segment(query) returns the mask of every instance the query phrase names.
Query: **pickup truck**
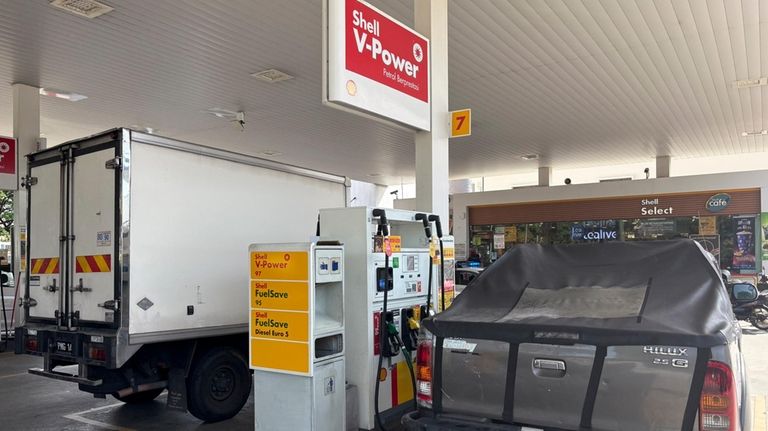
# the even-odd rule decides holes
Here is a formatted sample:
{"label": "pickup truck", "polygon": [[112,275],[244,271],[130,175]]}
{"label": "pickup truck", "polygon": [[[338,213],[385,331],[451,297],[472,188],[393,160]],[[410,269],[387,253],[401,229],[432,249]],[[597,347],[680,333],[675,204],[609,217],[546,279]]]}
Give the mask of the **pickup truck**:
{"label": "pickup truck", "polygon": [[744,363],[740,349],[741,331],[735,319],[718,269],[700,246],[691,240],[643,242],[623,242],[558,246],[523,245],[514,248],[478,276],[447,310],[423,321],[424,331],[418,346],[416,375],[418,411],[406,415],[401,421],[407,430],[540,430],[647,431],[651,430],[714,431],[751,431],[750,409]]}

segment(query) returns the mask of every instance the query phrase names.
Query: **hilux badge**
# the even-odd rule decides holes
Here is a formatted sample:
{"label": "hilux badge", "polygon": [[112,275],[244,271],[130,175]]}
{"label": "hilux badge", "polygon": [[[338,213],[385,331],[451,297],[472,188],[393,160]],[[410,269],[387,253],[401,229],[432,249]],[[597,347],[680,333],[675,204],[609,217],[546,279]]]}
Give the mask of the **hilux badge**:
{"label": "hilux badge", "polygon": [[676,347],[650,346],[643,346],[643,352],[649,354],[655,355],[676,356],[687,356],[687,352],[688,348]]}

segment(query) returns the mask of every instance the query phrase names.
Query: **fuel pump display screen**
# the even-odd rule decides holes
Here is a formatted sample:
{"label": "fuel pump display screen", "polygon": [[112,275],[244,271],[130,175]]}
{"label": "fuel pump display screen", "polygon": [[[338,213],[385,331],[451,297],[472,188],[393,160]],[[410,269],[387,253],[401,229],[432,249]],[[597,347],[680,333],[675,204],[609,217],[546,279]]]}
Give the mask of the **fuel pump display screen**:
{"label": "fuel pump display screen", "polygon": [[418,256],[416,255],[404,255],[405,260],[405,264],[402,270],[404,272],[414,272],[418,271]]}

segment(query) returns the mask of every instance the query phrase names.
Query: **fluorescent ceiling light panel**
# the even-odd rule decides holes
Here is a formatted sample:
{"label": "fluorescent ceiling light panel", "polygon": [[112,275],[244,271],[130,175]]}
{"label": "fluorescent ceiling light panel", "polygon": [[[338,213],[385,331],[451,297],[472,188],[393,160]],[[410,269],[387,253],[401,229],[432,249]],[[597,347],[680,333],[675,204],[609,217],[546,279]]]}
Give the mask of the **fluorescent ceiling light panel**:
{"label": "fluorescent ceiling light panel", "polygon": [[293,76],[281,71],[274,69],[269,69],[260,72],[252,73],[251,76],[255,78],[266,82],[273,83],[288,80],[294,78]]}
{"label": "fluorescent ceiling light panel", "polygon": [[53,97],[70,101],[75,102],[87,99],[87,96],[84,95],[66,91],[48,88],[39,88],[39,94],[45,96],[49,97]]}
{"label": "fluorescent ceiling light panel", "polygon": [[522,159],[527,161],[536,160],[539,158],[539,155],[535,154],[528,154],[530,155],[525,155],[521,156]]}
{"label": "fluorescent ceiling light panel", "polygon": [[742,137],[755,136],[768,135],[768,130],[764,129],[763,130],[750,132],[746,131],[742,132],[741,135]]}
{"label": "fluorescent ceiling light panel", "polygon": [[93,0],[52,0],[49,5],[57,8],[72,14],[89,19],[92,19],[112,11],[113,8],[103,3]]}
{"label": "fluorescent ceiling light panel", "polygon": [[768,85],[768,77],[759,77],[761,78],[739,80],[735,81],[736,88],[749,88]]}

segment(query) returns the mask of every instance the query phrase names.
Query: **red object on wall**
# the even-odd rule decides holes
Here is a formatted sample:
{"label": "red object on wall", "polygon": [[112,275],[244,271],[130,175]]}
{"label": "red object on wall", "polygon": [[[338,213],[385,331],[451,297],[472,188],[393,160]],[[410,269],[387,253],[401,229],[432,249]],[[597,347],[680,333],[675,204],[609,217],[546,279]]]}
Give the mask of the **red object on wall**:
{"label": "red object on wall", "polygon": [[15,138],[5,137],[0,137],[0,174],[10,174],[12,175],[16,174],[16,155],[17,147]]}

